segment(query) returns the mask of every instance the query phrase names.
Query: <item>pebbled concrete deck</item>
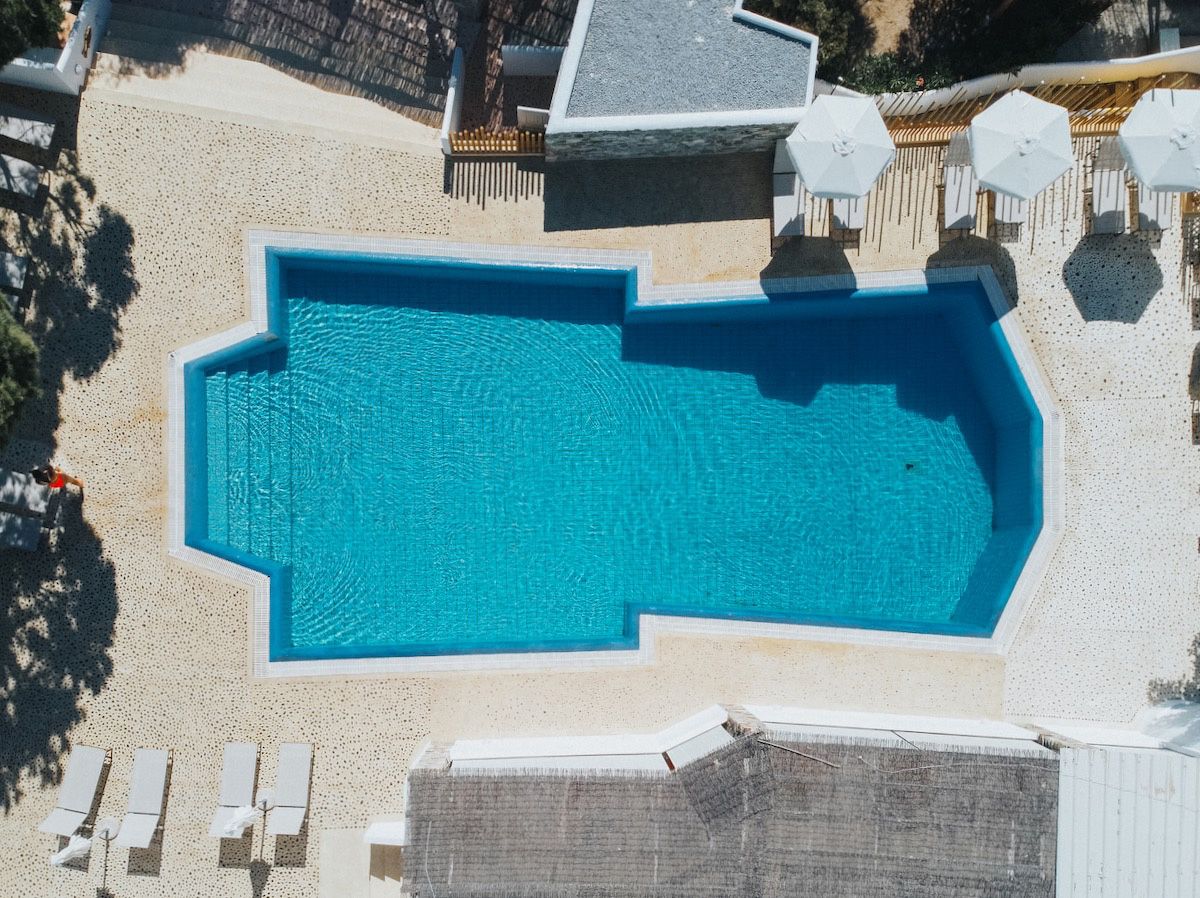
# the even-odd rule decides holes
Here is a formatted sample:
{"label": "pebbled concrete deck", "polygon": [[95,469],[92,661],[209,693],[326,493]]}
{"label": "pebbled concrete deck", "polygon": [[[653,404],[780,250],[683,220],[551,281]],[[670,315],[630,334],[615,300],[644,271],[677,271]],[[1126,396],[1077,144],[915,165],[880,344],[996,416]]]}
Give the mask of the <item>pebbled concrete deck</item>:
{"label": "pebbled concrete deck", "polygon": [[[150,104],[118,85],[85,95],[50,187],[54,200],[38,218],[0,212],[0,235],[43,263],[33,320],[44,355],[45,395],[24,417],[17,436],[67,457],[88,485],[85,501],[68,503],[63,537],[48,553],[0,561],[15,590],[0,632],[0,657],[11,680],[0,685],[0,836],[10,848],[0,888],[7,896],[94,896],[101,884],[119,896],[383,894],[396,886],[394,860],[353,851],[368,820],[400,811],[405,769],[423,740],[650,730],[719,701],[872,710],[964,717],[1055,717],[1123,724],[1145,704],[1149,681],[1185,674],[1188,644],[1200,626],[1197,592],[1200,453],[1191,443],[1188,375],[1196,340],[1181,286],[1179,231],[1154,244],[1135,237],[1084,238],[1079,171],[1037,200],[1031,226],[1015,242],[998,244],[978,236],[942,246],[937,235],[936,151],[906,149],[869,203],[868,226],[857,246],[810,238],[769,255],[769,159],[752,157],[563,167],[546,174],[530,163],[466,163],[446,173],[440,158],[274,121],[230,121],[219,112]],[[677,282],[982,262],[993,265],[1018,301],[1014,312],[1036,350],[1066,419],[1068,530],[1007,657],[717,636],[663,638],[654,667],[565,673],[521,672],[258,683],[248,681],[248,591],[167,559],[165,548],[165,354],[247,318],[243,233],[251,227],[297,228],[652,251],[657,278]],[[54,803],[63,740],[114,748],[114,765],[98,810],[122,814],[134,747],[175,749],[163,841],[147,855],[97,849],[85,867],[51,871],[45,862],[57,844],[34,829]],[[252,839],[222,847],[204,834],[216,798],[222,742],[257,739],[263,749],[260,784],[271,785],[280,741],[315,742],[311,817],[299,840]],[[40,97],[8,91],[2,99],[37,107]]]}

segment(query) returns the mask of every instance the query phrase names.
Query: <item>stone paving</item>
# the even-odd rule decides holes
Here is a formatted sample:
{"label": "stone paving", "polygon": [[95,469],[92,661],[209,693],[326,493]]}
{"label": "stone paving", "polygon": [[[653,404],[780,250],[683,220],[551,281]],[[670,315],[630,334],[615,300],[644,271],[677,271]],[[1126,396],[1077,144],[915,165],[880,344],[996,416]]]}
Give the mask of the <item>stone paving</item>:
{"label": "stone paving", "polygon": [[[905,150],[871,201],[868,228],[853,246],[813,237],[769,254],[769,159],[744,157],[669,163],[577,164],[543,173],[537,163],[466,164],[447,172],[438,156],[289,130],[278,123],[225,122],[187,106],[122,100],[119,85],[83,101],[69,131],[46,211],[33,218],[0,211],[4,240],[44,261],[32,320],[44,354],[44,396],[22,420],[14,447],[42,447],[87,480],[86,500],[66,503],[63,532],[50,552],[0,561],[15,586],[1,631],[0,777],[0,836],[8,848],[0,888],[5,896],[381,895],[395,890],[395,863],[365,855],[358,833],[373,816],[398,813],[408,761],[424,739],[651,730],[716,702],[814,706],[977,717],[1057,716],[1124,724],[1144,706],[1150,681],[1187,673],[1187,647],[1200,626],[1197,490],[1200,456],[1191,441],[1188,375],[1196,339],[1182,294],[1178,230],[1156,243],[1133,237],[1082,238],[1081,168],[1036,202],[1032,227],[1008,244],[977,235],[942,246],[937,229],[936,150]],[[989,262],[1007,285],[1066,419],[1067,532],[1007,657],[736,637],[664,637],[652,667],[573,672],[518,672],[258,683],[248,679],[248,592],[167,559],[165,552],[165,358],[168,351],[246,319],[243,232],[253,226],[651,250],[657,277],[668,282]],[[98,811],[122,813],[134,747],[171,747],[175,752],[163,840],[147,854],[97,848],[86,864],[58,871],[46,867],[57,840],[34,830],[54,803],[65,743],[112,747],[114,761]],[[299,840],[250,837],[223,847],[207,836],[225,740],[256,740],[262,748],[260,783],[271,785],[280,741],[316,743],[310,823]],[[37,103],[30,95],[6,92],[2,99]]]}

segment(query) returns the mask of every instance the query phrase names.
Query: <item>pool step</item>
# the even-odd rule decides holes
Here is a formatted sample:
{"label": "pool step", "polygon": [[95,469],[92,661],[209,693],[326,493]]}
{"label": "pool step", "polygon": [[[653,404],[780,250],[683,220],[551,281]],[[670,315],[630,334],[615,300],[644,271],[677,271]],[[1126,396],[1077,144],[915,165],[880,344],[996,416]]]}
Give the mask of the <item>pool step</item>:
{"label": "pool step", "polygon": [[209,538],[263,558],[291,563],[291,442],[290,383],[280,355],[259,355],[209,375],[207,382],[208,412],[208,466],[210,483],[223,483],[225,501],[209,503]]}

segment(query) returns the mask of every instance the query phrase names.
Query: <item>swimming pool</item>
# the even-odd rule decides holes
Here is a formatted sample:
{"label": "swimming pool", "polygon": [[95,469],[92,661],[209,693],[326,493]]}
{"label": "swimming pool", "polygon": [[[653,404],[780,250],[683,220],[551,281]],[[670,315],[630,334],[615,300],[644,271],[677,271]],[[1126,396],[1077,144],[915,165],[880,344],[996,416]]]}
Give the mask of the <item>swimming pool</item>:
{"label": "swimming pool", "polygon": [[269,332],[186,365],[186,544],[271,576],[270,658],[284,660],[635,647],[641,614],[733,618],[973,636],[991,633],[1042,525],[1041,420],[981,286],[972,282],[893,289],[773,294],[767,303],[722,302],[626,309],[635,290],[633,271],[486,264],[415,258],[387,260],[289,250],[268,256]]}

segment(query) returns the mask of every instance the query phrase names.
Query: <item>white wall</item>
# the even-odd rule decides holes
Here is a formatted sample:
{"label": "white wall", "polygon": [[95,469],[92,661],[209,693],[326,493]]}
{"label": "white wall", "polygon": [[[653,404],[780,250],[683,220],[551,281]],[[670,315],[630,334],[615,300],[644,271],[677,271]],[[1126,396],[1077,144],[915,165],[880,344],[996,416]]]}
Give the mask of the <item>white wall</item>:
{"label": "white wall", "polygon": [[77,94],[81,91],[105,30],[111,9],[111,0],[85,0],[69,35],[65,47],[60,51],[55,48],[32,48],[0,70],[0,82],[25,86],[57,93]]}
{"label": "white wall", "polygon": [[440,141],[443,153],[448,156],[451,154],[449,135],[459,130],[461,119],[463,98],[464,60],[462,49],[457,47],[453,53],[446,101],[440,133]]}
{"label": "white wall", "polygon": [[1200,73],[1200,46],[1180,50],[1109,61],[1041,64],[1026,66],[1014,74],[991,75],[969,80],[944,88],[919,92],[914,91],[877,95],[876,102],[883,115],[915,115],[958,102],[1017,88],[1030,88],[1045,84],[1081,84],[1135,80],[1175,72]]}

